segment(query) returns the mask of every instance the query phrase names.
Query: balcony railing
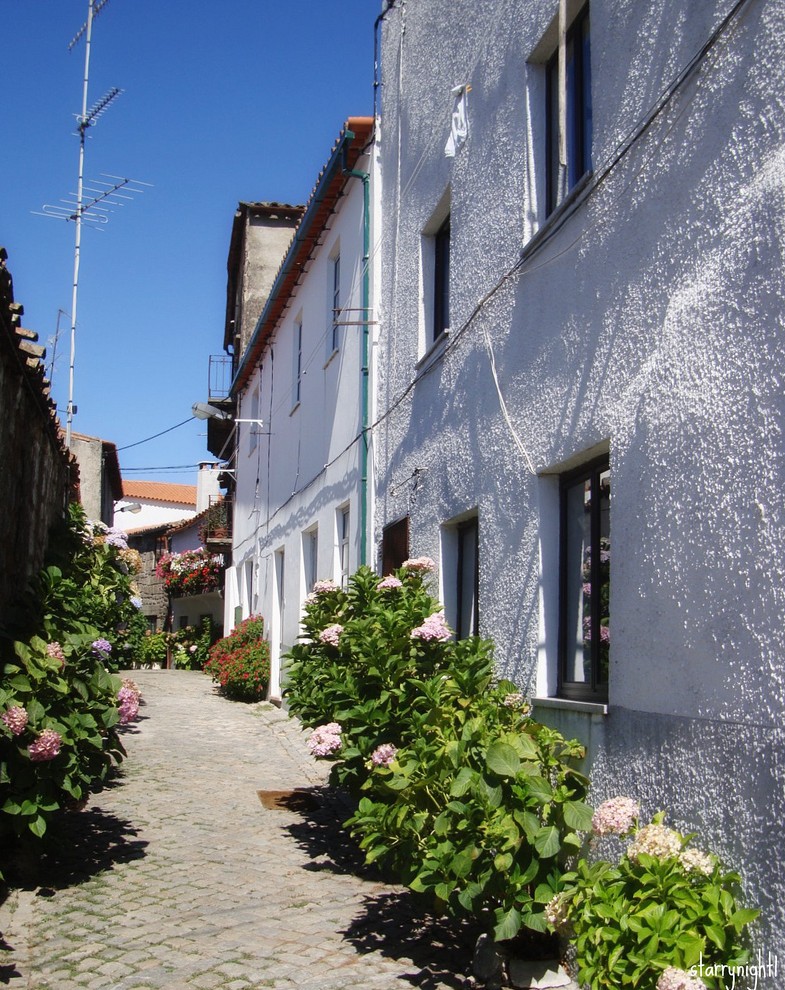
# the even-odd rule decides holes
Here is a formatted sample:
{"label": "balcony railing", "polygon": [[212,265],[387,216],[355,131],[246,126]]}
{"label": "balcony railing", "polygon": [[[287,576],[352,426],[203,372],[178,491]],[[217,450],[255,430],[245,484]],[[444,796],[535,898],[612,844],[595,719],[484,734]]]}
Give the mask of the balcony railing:
{"label": "balcony railing", "polygon": [[229,497],[211,495],[206,513],[200,528],[200,536],[205,547],[212,553],[225,553],[230,551],[232,543],[233,519],[233,500]]}
{"label": "balcony railing", "polygon": [[228,355],[209,355],[208,376],[208,400],[226,399],[229,395],[232,379],[232,357]]}

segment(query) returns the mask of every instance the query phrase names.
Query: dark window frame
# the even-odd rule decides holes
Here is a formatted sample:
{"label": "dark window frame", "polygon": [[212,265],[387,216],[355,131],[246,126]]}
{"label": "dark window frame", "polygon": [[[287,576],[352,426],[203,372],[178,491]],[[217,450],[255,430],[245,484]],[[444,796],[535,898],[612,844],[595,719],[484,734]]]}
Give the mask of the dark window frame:
{"label": "dark window frame", "polygon": [[[601,588],[601,571],[602,475],[610,472],[610,462],[607,454],[565,474],[560,479],[559,578],[559,637],[558,660],[558,696],[570,700],[606,703],[608,699],[608,676],[601,677],[603,647],[601,635],[593,635],[590,640],[591,646],[589,661],[590,676],[588,681],[582,682],[568,679],[568,671],[575,661],[574,648],[574,630],[569,629],[570,606],[569,602],[568,523],[568,491],[578,485],[589,481],[591,485],[590,510],[590,545],[591,571],[589,577],[589,585],[595,589]],[[593,594],[591,598],[590,628],[598,632],[601,626],[602,610],[601,595]]]}
{"label": "dark window frame", "polygon": [[451,237],[450,214],[448,214],[433,236],[434,260],[433,283],[433,315],[432,340],[436,341],[443,332],[449,328],[450,312],[450,294],[449,290],[450,272],[450,241]]}
{"label": "dark window frame", "polygon": [[[589,4],[586,4],[573,21],[566,33],[566,160],[567,171],[564,195],[568,194],[591,169],[592,117],[591,73],[591,42]],[[559,137],[558,84],[559,53],[558,48],[545,65],[546,103],[545,165],[546,187],[546,214],[550,215],[560,203],[559,174]]]}
{"label": "dark window frame", "polygon": [[401,566],[409,557],[409,515],[385,526],[382,532],[382,575],[388,575]]}
{"label": "dark window frame", "polygon": [[[479,521],[477,515],[457,525],[456,605],[456,639],[479,635]],[[464,613],[468,603],[464,600],[465,574],[466,540],[472,533],[474,542],[472,585],[474,609],[471,618],[471,627],[465,635],[461,632],[464,625]]]}

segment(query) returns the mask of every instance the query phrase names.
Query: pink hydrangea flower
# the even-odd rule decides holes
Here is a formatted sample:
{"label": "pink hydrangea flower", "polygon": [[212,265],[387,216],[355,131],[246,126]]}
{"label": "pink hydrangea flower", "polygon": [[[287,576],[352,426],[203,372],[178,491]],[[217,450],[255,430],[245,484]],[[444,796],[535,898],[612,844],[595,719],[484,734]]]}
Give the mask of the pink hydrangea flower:
{"label": "pink hydrangea flower", "polygon": [[386,743],[381,745],[374,750],[370,758],[372,763],[376,766],[380,766],[387,767],[393,762],[397,754],[397,749],[394,745]]}
{"label": "pink hydrangea flower", "polygon": [[12,706],[3,714],[2,719],[5,724],[10,730],[15,737],[21,735],[28,723],[28,715],[25,709],[19,706]]}
{"label": "pink hydrangea flower", "polygon": [[319,633],[319,638],[320,642],[331,645],[335,647],[339,647],[339,642],[340,636],[343,631],[343,627],[339,624],[334,624],[327,627]]}
{"label": "pink hydrangea flower", "polygon": [[325,580],[319,580],[314,583],[313,589],[313,593],[317,595],[338,589],[338,586],[334,581],[330,579]]}
{"label": "pink hydrangea flower", "polygon": [[341,736],[342,728],[339,723],[332,722],[315,728],[309,738],[307,744],[311,754],[317,757],[327,756],[341,748],[342,743]]}
{"label": "pink hydrangea flower", "polygon": [[628,797],[619,796],[606,800],[595,810],[592,820],[592,830],[596,835],[601,836],[609,834],[624,835],[630,831],[640,814],[640,807],[639,803]]}
{"label": "pink hydrangea flower", "polygon": [[59,754],[62,741],[60,734],[53,730],[49,729],[44,729],[35,741],[28,746],[28,751],[31,761],[38,762],[43,762],[52,760]]}
{"label": "pink hydrangea flower", "polygon": [[694,848],[689,848],[682,851],[679,856],[679,862],[683,869],[688,873],[709,876],[712,874],[714,867],[714,861],[711,855]]}
{"label": "pink hydrangea flower", "polygon": [[706,984],[698,977],[686,971],[672,967],[668,967],[660,976],[656,986],[656,990],[706,990]]}
{"label": "pink hydrangea flower", "polygon": [[54,641],[46,645],[46,652],[49,657],[60,662],[61,667],[65,666],[66,661],[62,647],[59,642]]}
{"label": "pink hydrangea flower", "polygon": [[446,623],[443,613],[439,612],[428,616],[420,626],[412,630],[410,634],[411,638],[426,641],[445,641],[450,639],[452,634]]}
{"label": "pink hydrangea flower", "polygon": [[417,572],[430,572],[435,570],[436,565],[432,558],[425,556],[419,557],[406,560],[401,566],[407,570]]}
{"label": "pink hydrangea flower", "polygon": [[377,584],[377,590],[382,591],[382,590],[395,589],[402,587],[402,581],[393,575],[388,575]]}
{"label": "pink hydrangea flower", "polygon": [[139,705],[139,695],[130,688],[122,687],[118,692],[118,702],[119,718],[120,724],[126,725],[138,717]]}
{"label": "pink hydrangea flower", "polygon": [[682,841],[679,833],[661,824],[652,823],[643,827],[635,836],[627,850],[627,856],[636,863],[640,854],[645,854],[661,860],[678,856],[681,851]]}

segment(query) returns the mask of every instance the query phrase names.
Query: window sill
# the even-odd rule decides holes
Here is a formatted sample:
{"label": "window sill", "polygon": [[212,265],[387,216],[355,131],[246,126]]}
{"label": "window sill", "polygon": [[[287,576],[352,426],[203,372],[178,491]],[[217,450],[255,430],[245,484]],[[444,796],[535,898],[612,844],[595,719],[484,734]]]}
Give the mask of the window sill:
{"label": "window sill", "polygon": [[559,227],[565,222],[568,218],[588,196],[593,184],[594,172],[587,172],[576,184],[568,194],[546,219],[542,225],[521,248],[520,260],[524,260],[531,254],[535,253],[544,241]]}
{"label": "window sill", "polygon": [[330,364],[339,352],[340,348],[336,348],[329,354],[322,368],[326,369]]}
{"label": "window sill", "polygon": [[608,703],[581,701],[569,699],[547,697],[549,698],[531,698],[532,708],[546,708],[577,712],[593,715],[608,716]]}
{"label": "window sill", "polygon": [[445,347],[450,335],[450,328],[445,328],[433,342],[415,365],[415,370],[419,374],[426,370],[439,358]]}

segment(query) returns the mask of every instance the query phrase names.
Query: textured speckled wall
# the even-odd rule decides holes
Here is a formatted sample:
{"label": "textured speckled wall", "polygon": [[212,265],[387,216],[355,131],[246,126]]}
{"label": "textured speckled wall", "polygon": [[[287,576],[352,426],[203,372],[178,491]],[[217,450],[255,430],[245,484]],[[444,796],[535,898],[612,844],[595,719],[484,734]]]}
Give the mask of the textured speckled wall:
{"label": "textured speckled wall", "polygon": [[[661,807],[744,873],[748,899],[765,907],[757,943],[785,963],[785,799],[783,722],[785,659],[785,469],[783,445],[785,178],[785,7],[774,0],[749,0],[712,42],[713,34],[734,5],[728,0],[593,0],[591,9],[593,124],[592,175],[571,206],[545,224],[543,161],[543,40],[559,6],[554,0],[398,0],[382,20],[382,167],[384,231],[379,359],[378,492],[377,540],[384,524],[410,514],[412,553],[440,557],[441,526],[475,507],[480,520],[480,631],[496,641],[498,668],[532,694],[554,693],[558,472],[609,449],[612,475],[611,666],[607,716],[544,707],[539,714],[588,742],[596,800],[621,792],[636,795],[649,813]],[[426,354],[423,348],[422,236],[448,191],[451,217],[451,333]],[[444,156],[455,85],[469,84],[469,139],[453,159]],[[516,441],[493,382],[491,351]],[[696,54],[695,71],[678,80]]]}

